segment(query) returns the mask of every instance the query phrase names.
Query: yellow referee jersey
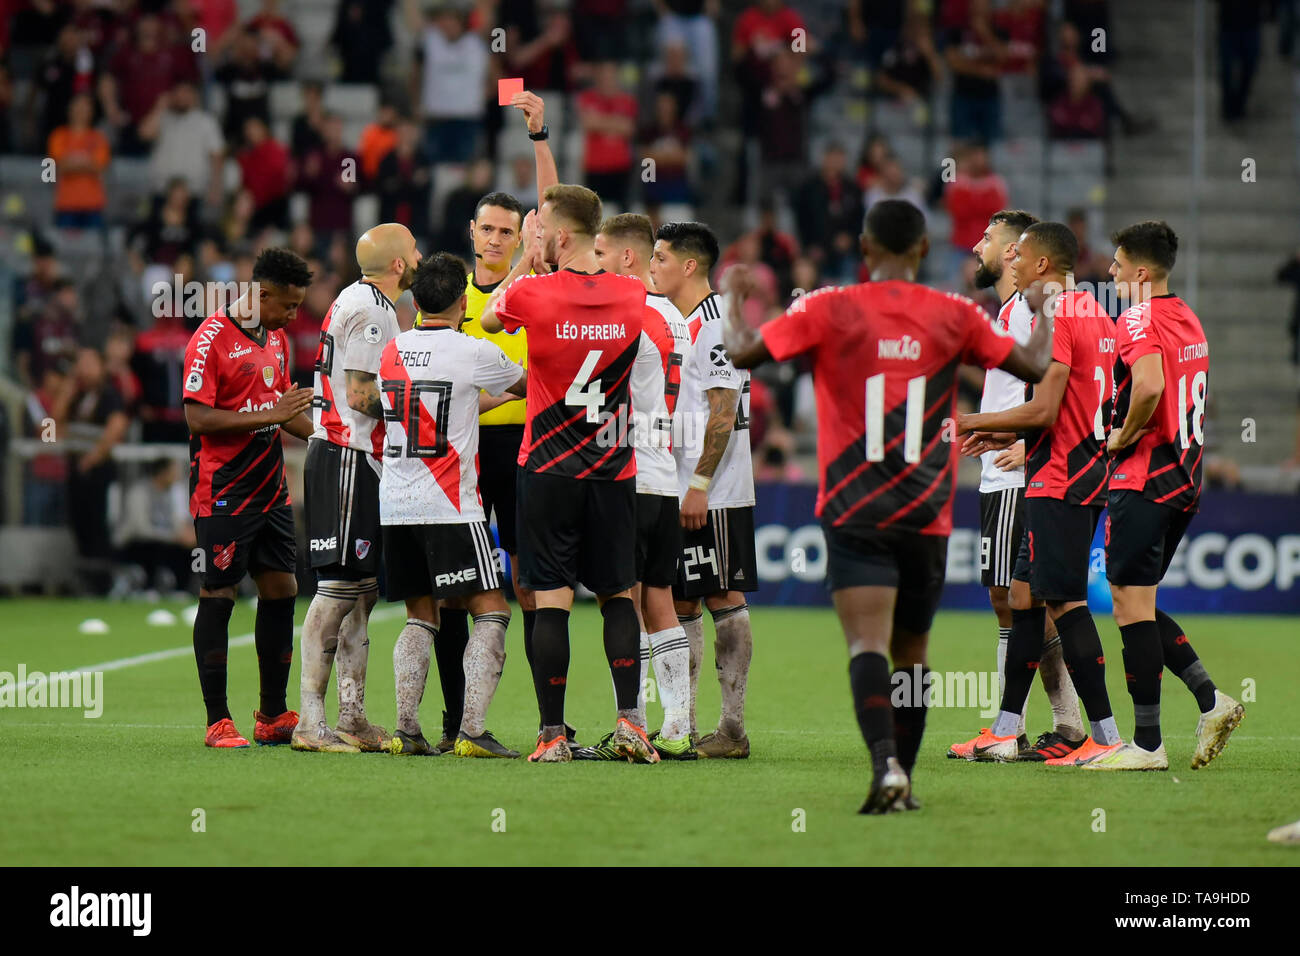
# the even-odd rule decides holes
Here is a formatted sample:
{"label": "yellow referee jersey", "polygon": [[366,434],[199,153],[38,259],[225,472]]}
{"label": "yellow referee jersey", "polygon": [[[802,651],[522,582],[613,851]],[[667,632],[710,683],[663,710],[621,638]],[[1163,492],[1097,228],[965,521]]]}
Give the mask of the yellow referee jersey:
{"label": "yellow referee jersey", "polygon": [[[525,329],[520,328],[513,333],[505,331],[487,333],[478,322],[489,295],[498,287],[499,283],[481,289],[474,283],[474,272],[467,274],[467,300],[466,317],[461,330],[470,336],[486,339],[499,347],[510,359],[523,367],[527,367],[527,341]],[[526,403],[522,401],[511,401],[480,415],[480,425],[523,425],[525,421]]]}

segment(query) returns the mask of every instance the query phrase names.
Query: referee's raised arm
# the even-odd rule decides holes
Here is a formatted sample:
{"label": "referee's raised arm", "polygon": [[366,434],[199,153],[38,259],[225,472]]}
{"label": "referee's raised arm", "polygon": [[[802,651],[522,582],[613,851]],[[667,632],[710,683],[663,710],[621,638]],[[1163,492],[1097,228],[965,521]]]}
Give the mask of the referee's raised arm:
{"label": "referee's raised arm", "polygon": [[545,190],[559,181],[556,163],[548,142],[549,132],[544,119],[544,101],[540,96],[528,90],[513,94],[510,105],[521,110],[524,115],[527,126],[529,138],[533,141],[535,154],[537,192],[538,196],[537,204],[539,209],[544,201]]}

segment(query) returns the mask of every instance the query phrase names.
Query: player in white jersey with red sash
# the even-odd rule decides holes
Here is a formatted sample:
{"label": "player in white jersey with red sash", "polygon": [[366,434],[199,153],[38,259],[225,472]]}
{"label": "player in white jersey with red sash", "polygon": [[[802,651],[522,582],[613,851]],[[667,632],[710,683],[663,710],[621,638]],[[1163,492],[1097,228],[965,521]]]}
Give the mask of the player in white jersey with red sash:
{"label": "player in white jersey with red sash", "polygon": [[418,712],[428,674],[431,647],[438,630],[438,600],[462,597],[475,623],[464,655],[465,706],[453,753],[469,757],[519,757],[484,729],[484,719],[504,665],[509,609],[501,590],[501,574],[478,490],[479,392],[524,394],[527,374],[492,343],[457,333],[467,308],[463,264],[451,254],[437,253],[417,269],[411,289],[421,316],[420,325],[398,335],[381,353],[379,385],[385,426],[384,468],[379,487],[388,601],[405,600],[408,618],[393,650],[398,722],[389,750],[395,754],[438,755],[422,735]]}

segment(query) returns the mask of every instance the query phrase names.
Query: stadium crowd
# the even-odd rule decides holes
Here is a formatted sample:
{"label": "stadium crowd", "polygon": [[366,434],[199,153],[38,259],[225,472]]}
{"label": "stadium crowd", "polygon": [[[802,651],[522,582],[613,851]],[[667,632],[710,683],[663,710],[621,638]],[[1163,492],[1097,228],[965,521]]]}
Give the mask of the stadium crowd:
{"label": "stadium crowd", "polygon": [[[711,221],[734,224],[718,270],[744,262],[757,278],[747,318],[757,326],[812,289],[866,279],[856,245],[865,209],[882,198],[906,198],[951,229],[923,280],[963,292],[994,313],[992,290],[975,288],[972,249],[991,215],[1016,199],[993,165],[990,146],[1008,134],[1003,77],[1020,76],[1032,85],[1048,138],[1101,141],[1150,129],[1151,121],[1121,104],[1089,36],[1110,26],[1109,0],[1010,0],[881,0],[725,3],[709,0],[339,0],[326,58],[306,49],[287,3],[237,4],[234,0],[0,0],[0,155],[53,159],[49,215],[16,217],[27,234],[11,288],[10,375],[26,394],[25,421],[9,423],[9,433],[37,437],[50,419],[88,438],[89,451],[37,454],[26,466],[21,515],[25,524],[73,524],[83,558],[122,556],[150,540],[185,546],[185,523],[161,507],[108,524],[108,489],[118,476],[109,452],[116,442],[187,442],[180,383],[184,345],[209,309],[177,307],[188,283],[248,282],[256,250],[282,241],[307,259],[316,276],[291,332],[293,380],[310,382],[321,321],[338,291],[358,277],[351,238],[372,221],[407,222],[423,249],[449,251],[471,262],[467,225],[479,196],[496,188],[536,205],[532,155],[511,150],[512,111],[496,107],[496,78],[517,75],[566,121],[576,144],[568,177],[598,191],[609,210],[644,209],[655,225],[708,210]],[[755,466],[761,478],[812,480],[803,459],[813,431],[809,376],[779,368],[753,380]],[[877,130],[860,142],[837,139],[817,105],[840,97],[910,110],[927,136],[951,136],[958,176],[910,162]],[[1109,252],[1091,235],[1086,208],[1068,214],[1082,251],[1079,280],[1104,281]],[[365,122],[328,104],[336,90],[364,91],[377,106]],[[163,488],[180,479],[160,458],[137,482]],[[982,374],[963,381],[964,408],[978,403]],[[127,165],[146,171],[135,190],[116,173]],[[126,493],[121,507],[148,510],[149,496]],[[949,88],[946,123],[936,123],[940,87]],[[414,308],[404,299],[400,318],[409,327]]]}

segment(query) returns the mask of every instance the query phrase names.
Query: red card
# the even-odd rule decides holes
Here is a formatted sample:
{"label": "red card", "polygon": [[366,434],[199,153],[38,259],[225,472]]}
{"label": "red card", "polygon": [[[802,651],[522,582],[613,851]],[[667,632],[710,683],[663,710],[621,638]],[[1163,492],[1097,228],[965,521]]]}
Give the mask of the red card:
{"label": "red card", "polygon": [[498,102],[500,106],[510,106],[513,95],[524,91],[524,83],[523,78],[503,78],[498,80]]}

